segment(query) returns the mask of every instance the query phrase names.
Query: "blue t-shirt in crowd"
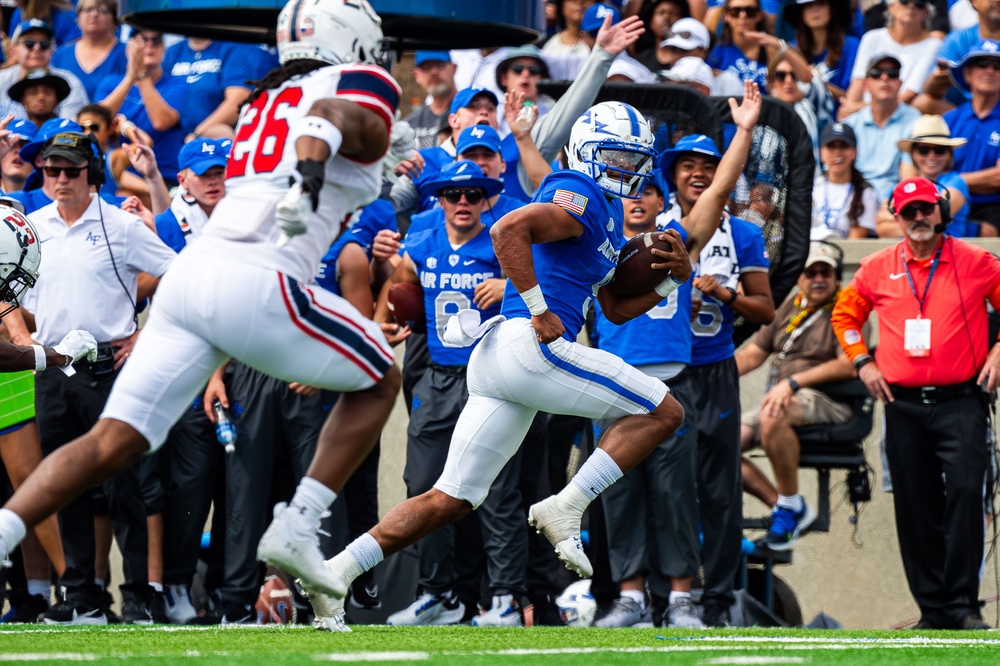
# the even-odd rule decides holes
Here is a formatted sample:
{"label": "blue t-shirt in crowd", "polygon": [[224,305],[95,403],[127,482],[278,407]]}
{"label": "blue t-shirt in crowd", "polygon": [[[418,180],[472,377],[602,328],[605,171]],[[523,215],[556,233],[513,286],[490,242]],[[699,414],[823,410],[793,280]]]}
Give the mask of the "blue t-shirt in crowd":
{"label": "blue t-shirt in crowd", "polygon": [[[692,347],[692,365],[699,366],[719,362],[732,357],[735,351],[733,340],[733,324],[735,317],[731,307],[702,294],[703,307],[691,325],[694,335]],[[719,232],[731,235],[731,240],[736,256],[733,266],[732,274],[737,276],[746,268],[753,267],[766,269],[770,265],[766,252],[761,228],[751,222],[738,218],[727,216],[720,225]],[[702,251],[700,271],[708,258]],[[723,282],[727,276],[723,276],[719,281]]]}
{"label": "blue t-shirt in crowd", "polygon": [[768,71],[767,64],[753,60],[748,59],[739,48],[731,44],[718,44],[711,50],[705,62],[715,69],[722,71],[729,71],[735,75],[742,81],[755,81],[758,85],[762,94],[767,94],[767,77]]}
{"label": "blue t-shirt in crowd", "polygon": [[809,60],[810,64],[818,66],[825,81],[846,91],[850,84],[850,79],[859,46],[860,40],[852,36],[845,36],[840,59],[831,67],[825,64],[828,53],[827,49]]}
{"label": "blue t-shirt in crowd", "polygon": [[[532,245],[533,262],[537,279],[549,309],[560,318],[565,328],[564,339],[574,342],[582,327],[591,302],[599,288],[612,279],[617,261],[618,250],[624,245],[623,228],[623,207],[619,197],[608,199],[593,179],[571,170],[560,170],[550,174],[544,179],[531,202],[556,203],[581,223],[583,230],[581,237]],[[528,309],[512,282],[508,282],[503,301],[502,313],[508,318],[531,318]]]}
{"label": "blue t-shirt in crowd", "polygon": [[[461,246],[455,247],[449,242],[446,226],[408,236],[407,254],[413,261],[423,290],[427,333],[427,345],[432,362],[444,366],[458,366],[467,365],[474,346],[461,347],[445,344],[443,337],[448,320],[460,311],[466,309],[478,309],[474,303],[475,288],[486,280],[502,277],[502,272],[494,251],[489,232],[485,228]],[[479,310],[484,320],[499,314],[501,305],[498,303],[485,310]]]}
{"label": "blue t-shirt in crowd", "polygon": [[[980,119],[973,111],[971,103],[965,103],[944,115],[953,137],[965,137],[969,142],[953,149],[954,155],[953,170],[963,173],[973,172],[996,166],[1000,157],[1000,103],[996,104],[986,117]],[[975,205],[1000,203],[1000,192],[989,194],[971,194],[970,204]]]}
{"label": "blue t-shirt in crowd", "polygon": [[110,77],[120,80],[124,77],[127,67],[126,46],[120,42],[116,42],[114,46],[105,59],[89,73],[84,71],[77,60],[75,52],[76,42],[60,45],[51,59],[51,67],[68,70],[75,75],[82,83],[90,101],[95,103],[100,102],[103,97],[97,98],[97,89],[104,80]]}
{"label": "blue t-shirt in crowd", "polygon": [[[153,148],[161,172],[164,178],[175,181],[179,169],[178,156],[186,134],[181,125],[183,119],[172,127],[162,131],[154,129],[147,113],[138,85],[134,85],[127,94],[119,112],[143,130],[148,133],[154,142]],[[180,112],[185,103],[185,98],[189,92],[184,80],[164,73],[155,84],[156,89],[167,105]],[[98,88],[97,97],[102,100],[109,95],[121,81],[121,77],[112,76],[105,79]]]}
{"label": "blue t-shirt in crowd", "polygon": [[162,66],[164,72],[185,82],[187,92],[177,110],[181,113],[181,124],[186,134],[191,132],[222,103],[226,88],[241,87],[250,90],[249,81],[257,80],[265,74],[270,63],[265,58],[267,53],[256,46],[214,41],[200,51],[193,50],[186,39],[167,49]]}
{"label": "blue t-shirt in crowd", "polygon": [[971,227],[968,223],[967,219],[969,208],[970,192],[967,184],[957,171],[952,170],[940,176],[936,181],[941,187],[957,189],[965,198],[966,202],[959,210],[955,210],[953,205],[951,212],[953,219],[947,226],[946,233],[956,237],[963,237],[978,236],[978,230]]}
{"label": "blue t-shirt in crowd", "polygon": [[[692,280],[689,279],[658,304],[642,315],[620,325],[610,322],[603,314],[599,306],[595,306],[595,345],[620,357],[630,364],[637,367],[657,364],[676,363],[690,364],[691,359],[692,337],[690,318],[692,303]],[[657,230],[674,229],[680,233],[683,241],[687,241],[688,233],[679,223],[672,221],[665,227]]]}
{"label": "blue t-shirt in crowd", "polygon": [[335,294],[340,295],[336,266],[340,254],[345,246],[352,243],[359,245],[365,253],[370,263],[372,256],[372,247],[375,236],[383,229],[388,229],[394,232],[399,231],[392,203],[382,199],[377,199],[363,208],[353,217],[350,228],[341,233],[321,260],[315,279],[316,283],[323,288]]}

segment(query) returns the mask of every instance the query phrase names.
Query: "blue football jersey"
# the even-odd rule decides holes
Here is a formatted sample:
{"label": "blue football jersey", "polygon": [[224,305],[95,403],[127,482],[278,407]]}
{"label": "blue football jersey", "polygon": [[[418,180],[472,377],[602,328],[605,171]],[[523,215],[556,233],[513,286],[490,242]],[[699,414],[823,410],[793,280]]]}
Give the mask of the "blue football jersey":
{"label": "blue football jersey", "polygon": [[[718,229],[700,253],[699,262],[695,269],[696,275],[713,275],[722,286],[736,289],[741,273],[762,271],[766,273],[769,266],[761,228],[751,222],[725,214]],[[733,357],[735,350],[732,337],[735,314],[729,306],[710,297],[699,295],[703,302],[702,306],[692,326],[694,337],[692,351],[692,365],[698,366],[717,362]]]}
{"label": "blue football jersey", "polygon": [[[690,319],[691,307],[692,279],[689,279],[658,304],[642,315],[620,325],[610,322],[603,314],[598,304],[595,308],[596,346],[617,355],[633,366],[640,366],[670,363],[680,363],[689,364],[691,360],[692,336]],[[672,222],[664,228],[677,230],[686,243],[688,234],[678,222]]]}
{"label": "blue football jersey", "polygon": [[364,251],[371,262],[373,240],[381,229],[388,229],[395,232],[398,228],[392,204],[387,200],[377,199],[352,216],[351,225],[348,229],[341,233],[321,260],[315,279],[316,284],[335,294],[340,295],[336,266],[339,256],[345,246],[350,243],[357,243]]}
{"label": "blue football jersey", "polygon": [[[532,202],[557,204],[579,221],[585,229],[580,237],[555,242],[532,245],[532,251],[535,273],[549,309],[559,317],[566,330],[563,337],[574,342],[583,324],[591,301],[599,288],[612,279],[617,261],[617,251],[623,244],[623,208],[619,198],[608,199],[593,179],[571,170],[560,170],[548,175],[537,190]],[[517,317],[530,318],[530,313],[512,283],[508,283],[504,298],[502,312],[508,319]]]}
{"label": "blue football jersey", "polygon": [[[444,226],[408,236],[407,253],[414,263],[423,289],[428,333],[427,337],[428,349],[432,362],[446,366],[467,365],[474,346],[458,347],[446,344],[443,339],[447,321],[461,310],[475,308],[473,301],[476,287],[487,279],[501,278],[501,269],[495,254],[489,233],[484,229],[472,239],[455,249],[449,240]],[[500,313],[499,303],[486,310],[479,310],[484,320]]]}

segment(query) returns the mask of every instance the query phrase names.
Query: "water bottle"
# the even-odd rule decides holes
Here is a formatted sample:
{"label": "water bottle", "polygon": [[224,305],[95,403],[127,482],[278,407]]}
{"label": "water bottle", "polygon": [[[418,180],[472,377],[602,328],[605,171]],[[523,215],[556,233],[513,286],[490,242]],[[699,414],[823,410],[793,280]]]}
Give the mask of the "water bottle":
{"label": "water bottle", "polygon": [[533,125],[538,114],[538,109],[534,102],[529,100],[525,100],[515,120],[515,124],[518,129],[524,131],[530,130]]}
{"label": "water bottle", "polygon": [[235,426],[233,423],[228,410],[222,406],[221,402],[216,400],[213,405],[213,409],[216,419],[216,434],[219,443],[224,446],[226,453],[231,455],[235,450],[235,444],[237,437]]}

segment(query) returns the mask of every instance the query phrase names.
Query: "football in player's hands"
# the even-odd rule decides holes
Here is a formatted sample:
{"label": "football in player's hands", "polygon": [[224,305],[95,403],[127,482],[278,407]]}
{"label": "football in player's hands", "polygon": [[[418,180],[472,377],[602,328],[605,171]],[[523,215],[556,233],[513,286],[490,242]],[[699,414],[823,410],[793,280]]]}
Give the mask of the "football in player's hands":
{"label": "football in player's hands", "polygon": [[426,317],[424,303],[424,295],[421,286],[416,283],[393,283],[388,294],[388,306],[397,323],[409,326],[413,332],[422,333],[426,331]]}
{"label": "football in player's hands", "polygon": [[608,285],[613,292],[622,296],[632,296],[646,293],[652,290],[668,276],[668,271],[650,267],[655,263],[664,263],[664,257],[658,257],[651,252],[654,248],[670,253],[674,249],[668,240],[658,240],[663,232],[656,231],[636,235],[625,244],[620,251],[614,277]]}

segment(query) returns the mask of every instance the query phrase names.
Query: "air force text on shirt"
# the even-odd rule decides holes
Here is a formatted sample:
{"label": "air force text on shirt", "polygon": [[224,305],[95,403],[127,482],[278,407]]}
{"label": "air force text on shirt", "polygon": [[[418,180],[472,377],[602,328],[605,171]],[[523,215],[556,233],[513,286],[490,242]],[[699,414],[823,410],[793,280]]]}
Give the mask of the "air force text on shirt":
{"label": "air force text on shirt", "polygon": [[[428,289],[452,289],[461,290],[474,289],[484,281],[498,277],[494,272],[462,273],[443,273],[437,274],[427,271],[420,271],[421,287]],[[435,284],[439,278],[441,284]],[[466,260],[470,263],[475,260]]]}

